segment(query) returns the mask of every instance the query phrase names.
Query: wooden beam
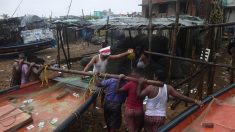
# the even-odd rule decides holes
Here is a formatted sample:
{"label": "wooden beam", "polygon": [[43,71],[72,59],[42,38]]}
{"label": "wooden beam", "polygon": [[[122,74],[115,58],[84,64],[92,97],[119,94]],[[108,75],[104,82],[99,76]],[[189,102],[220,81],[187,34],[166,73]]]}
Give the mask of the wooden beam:
{"label": "wooden beam", "polygon": [[[67,73],[79,75],[92,76],[96,75],[95,74],[91,72],[87,72],[74,70],[63,69],[59,68],[49,67],[46,69],[53,71],[55,71]],[[164,84],[163,82],[152,80],[145,80],[144,83],[153,85],[160,86],[162,87]],[[100,73],[99,76],[101,77],[108,78],[106,77],[110,78],[114,78],[118,79],[119,77],[119,75],[113,74],[104,73]],[[131,77],[125,76],[124,79],[129,81],[133,81],[137,82],[138,80],[138,79]],[[41,67],[44,65],[40,65],[36,64],[33,66],[37,67]],[[26,61],[22,63],[30,65],[30,62],[26,62]],[[19,62],[18,60],[15,61]]]}
{"label": "wooden beam", "polygon": [[175,56],[170,55],[166,54],[159,53],[155,52],[145,51],[145,53],[155,55],[161,56],[174,59],[177,60],[187,61],[189,62],[203,64],[212,65],[210,66],[225,67],[231,69],[235,69],[235,67],[233,67],[229,65],[218,63],[216,64],[212,62],[207,62],[199,60],[198,60],[187,58]]}

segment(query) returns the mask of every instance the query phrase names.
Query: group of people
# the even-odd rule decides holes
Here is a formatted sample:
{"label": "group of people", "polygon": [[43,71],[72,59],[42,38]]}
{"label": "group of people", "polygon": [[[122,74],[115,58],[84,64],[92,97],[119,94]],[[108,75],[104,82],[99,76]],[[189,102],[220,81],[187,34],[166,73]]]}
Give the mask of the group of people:
{"label": "group of people", "polygon": [[[43,70],[45,68],[41,67],[34,67],[35,64],[44,64],[44,60],[33,55],[26,57],[25,54],[21,53],[20,52],[18,59],[18,61],[14,62],[12,70],[11,82],[10,85],[11,87],[28,83],[28,82],[32,82],[38,80],[40,80],[40,74]],[[26,64],[23,62],[27,60],[29,63],[30,61],[30,64]]]}
{"label": "group of people", "polygon": [[[188,102],[199,104],[200,106],[201,102],[190,98],[183,95],[178,92],[171,86],[166,84],[166,75],[163,71],[159,70],[155,70],[153,79],[158,82],[154,85],[147,84],[144,78],[144,67],[140,67],[132,70],[129,75],[124,69],[119,69],[119,79],[111,78],[101,80],[97,75],[95,80],[97,86],[103,88],[105,92],[104,107],[104,116],[107,127],[109,132],[114,132],[120,128],[122,121],[122,105],[125,101],[125,107],[124,111],[125,123],[127,128],[129,132],[134,132],[141,131],[144,126],[145,131],[150,132],[156,132],[159,127],[164,124],[166,117],[166,107],[169,94],[170,95]],[[93,72],[97,74],[106,72],[107,62],[110,59],[117,59],[126,56],[134,52],[131,49],[121,54],[115,55],[111,55],[110,47],[107,47],[100,50],[98,55],[94,56],[90,62],[85,68],[84,71],[87,71],[93,64]],[[135,78],[139,81],[127,81],[124,74]],[[143,105],[143,100],[148,97],[146,105]]]}

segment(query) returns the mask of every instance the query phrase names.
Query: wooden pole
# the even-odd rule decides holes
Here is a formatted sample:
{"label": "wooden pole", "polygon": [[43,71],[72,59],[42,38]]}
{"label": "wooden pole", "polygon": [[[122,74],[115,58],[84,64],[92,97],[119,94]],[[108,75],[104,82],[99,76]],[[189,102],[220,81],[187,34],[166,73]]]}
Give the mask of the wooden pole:
{"label": "wooden pole", "polygon": [[216,64],[212,62],[207,62],[199,60],[198,60],[187,58],[174,56],[166,54],[165,54],[154,52],[145,51],[145,53],[155,55],[166,57],[178,60],[186,61],[194,63],[205,64],[213,66],[221,67],[225,67],[231,69],[235,69],[235,67],[233,67],[229,65],[218,63]]}
{"label": "wooden pole", "polygon": [[57,26],[57,61],[59,69],[60,67],[60,44],[61,44],[60,40],[59,29],[60,31],[59,27],[60,29],[59,25],[55,25]]}
{"label": "wooden pole", "polygon": [[105,40],[105,44],[102,45],[102,48],[106,47],[108,44],[108,29],[109,19],[109,15],[107,18],[106,29]]}
{"label": "wooden pole", "polygon": [[67,57],[68,65],[68,69],[71,69],[70,58],[70,49],[68,40],[68,36],[67,27],[64,27],[65,31],[66,43],[67,47],[68,59]]}
{"label": "wooden pole", "polygon": [[[79,75],[92,76],[96,75],[95,74],[91,72],[87,72],[74,70],[61,69],[59,68],[49,67],[46,69],[53,71],[55,71],[67,73]],[[159,81],[149,80],[145,80],[144,83],[145,83],[158,86],[162,86],[164,85],[163,83]],[[111,74],[104,73],[100,73],[99,76],[101,77],[108,78],[106,77],[110,78],[114,78],[118,79],[119,77],[119,75]],[[125,80],[138,82],[138,79],[131,77],[125,76],[124,78]],[[42,67],[42,65],[35,64],[34,66],[37,67]],[[29,64],[31,63],[24,61],[26,62],[22,62],[25,64]],[[20,62],[17,60],[16,60],[16,61]]]}
{"label": "wooden pole", "polygon": [[84,14],[84,12],[82,8],[82,13],[83,19],[85,19]]}
{"label": "wooden pole", "polygon": [[[179,17],[179,0],[176,0],[176,11],[175,22],[174,26],[173,35],[172,40],[173,38],[172,43],[172,48],[171,53],[174,57],[176,54],[177,41],[178,31]],[[171,74],[172,68],[172,59],[170,59],[169,65],[168,78],[168,82],[170,82],[172,73]]]}
{"label": "wooden pole", "polygon": [[[153,50],[151,50],[152,48],[152,0],[149,0],[149,4],[148,2],[149,8],[149,17],[148,32],[148,42],[149,46],[148,50],[151,51]],[[151,60],[151,56],[149,56],[149,60]]]}

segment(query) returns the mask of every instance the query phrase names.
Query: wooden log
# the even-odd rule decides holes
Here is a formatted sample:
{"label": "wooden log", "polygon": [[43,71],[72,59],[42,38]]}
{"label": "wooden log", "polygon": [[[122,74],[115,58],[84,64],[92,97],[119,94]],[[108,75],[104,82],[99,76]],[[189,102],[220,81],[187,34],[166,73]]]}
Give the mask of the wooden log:
{"label": "wooden log", "polygon": [[[49,67],[46,69],[53,71],[55,71],[67,73],[79,75],[92,76],[96,75],[95,74],[91,72],[87,72],[74,70],[63,69],[59,68]],[[155,85],[161,87],[165,84],[159,81],[151,80],[145,80],[144,83],[152,85]],[[104,73],[100,73],[99,76],[102,77],[106,78],[106,77],[110,78],[114,78],[118,79],[119,77],[119,75],[113,74]],[[123,79],[130,81],[134,81],[137,82],[138,80],[138,79],[131,77],[125,76]],[[36,64],[33,66],[37,67],[41,67],[44,65],[40,65]],[[25,61],[25,62],[22,63],[29,64],[31,63]],[[16,60],[17,62],[19,61],[17,60]]]}
{"label": "wooden log", "polygon": [[174,59],[177,60],[187,61],[189,62],[203,64],[211,65],[212,66],[223,67],[231,69],[235,69],[235,67],[233,67],[229,65],[218,63],[214,64],[216,63],[211,62],[207,62],[199,60],[197,60],[189,58],[179,57],[166,54],[159,53],[155,52],[145,51],[145,53],[155,55],[161,56]]}

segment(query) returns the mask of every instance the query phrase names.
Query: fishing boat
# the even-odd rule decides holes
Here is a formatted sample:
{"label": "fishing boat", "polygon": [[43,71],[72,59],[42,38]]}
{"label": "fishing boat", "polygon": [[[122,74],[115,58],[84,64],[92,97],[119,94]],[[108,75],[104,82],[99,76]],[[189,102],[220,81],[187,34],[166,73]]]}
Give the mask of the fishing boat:
{"label": "fishing boat", "polygon": [[96,97],[97,95],[96,93],[92,94],[86,94],[86,90],[78,85],[82,86],[87,87],[88,83],[84,82],[78,83],[80,81],[76,79],[77,80],[66,79],[71,81],[66,81],[62,78],[58,78],[53,80],[49,80],[48,84],[44,84],[40,81],[33,82],[23,85],[20,87],[17,86],[0,91],[0,131],[49,131],[66,131],[70,125],[78,119],[80,114],[85,111]]}
{"label": "fishing boat", "polygon": [[209,96],[202,101],[204,106],[200,107],[198,105],[194,105],[189,108],[176,117],[172,120],[163,126],[158,130],[161,132],[169,132],[167,131],[174,132],[230,132],[235,130],[235,115],[234,117],[235,111],[235,84],[232,84],[228,86],[221,89],[210,96]]}
{"label": "fishing boat", "polygon": [[32,52],[36,52],[47,48],[50,48],[52,44],[53,40],[52,39],[48,39],[46,40],[42,40],[37,42],[33,42],[25,44],[25,43],[18,44],[14,44],[0,45],[0,55],[14,54],[26,52],[28,53]]}

